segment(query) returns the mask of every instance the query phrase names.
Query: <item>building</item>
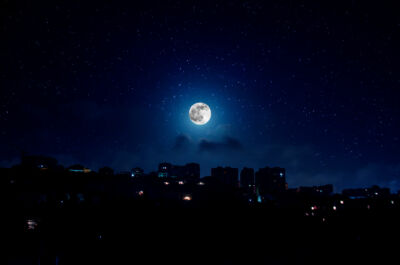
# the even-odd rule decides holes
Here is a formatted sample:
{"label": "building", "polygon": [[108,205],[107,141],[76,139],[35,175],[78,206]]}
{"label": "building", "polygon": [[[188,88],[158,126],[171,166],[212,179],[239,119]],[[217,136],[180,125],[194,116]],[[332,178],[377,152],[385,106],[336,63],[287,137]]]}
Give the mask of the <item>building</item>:
{"label": "building", "polygon": [[68,171],[74,173],[90,173],[91,171],[91,169],[87,168],[82,165],[76,164],[77,165],[73,165],[68,168]]}
{"label": "building", "polygon": [[144,170],[142,168],[136,167],[134,169],[133,167],[131,171],[131,175],[132,179],[134,177],[140,177],[144,175]]}
{"label": "building", "polygon": [[352,199],[363,198],[386,197],[390,196],[390,189],[388,188],[380,188],[379,186],[375,185],[373,187],[367,188],[346,189],[345,188],[342,192],[343,195]]}
{"label": "building", "polygon": [[254,190],[255,184],[254,170],[253,168],[249,168],[245,167],[241,170],[240,177],[240,187],[244,188],[248,190]]}
{"label": "building", "polygon": [[287,187],[286,184],[286,176],[284,168],[274,167],[273,168],[269,167],[261,168],[255,173],[255,183],[258,193],[262,195],[269,194],[277,194],[285,191]]}
{"label": "building", "polygon": [[211,176],[216,178],[217,179],[224,185],[234,187],[238,187],[239,182],[238,179],[238,168],[224,167],[218,167],[216,168],[212,168],[211,171]]}
{"label": "building", "polygon": [[196,163],[189,163],[185,165],[173,165],[169,163],[160,163],[159,165],[158,172],[158,176],[162,178],[165,177],[170,177],[185,181],[196,181],[201,178],[200,177],[200,165]]}
{"label": "building", "polygon": [[170,177],[171,176],[171,172],[172,164],[164,162],[162,163],[160,163],[158,169],[158,177],[162,178],[166,177]]}
{"label": "building", "polygon": [[311,195],[331,195],[333,192],[333,185],[331,184],[326,184],[328,185],[316,186],[312,186],[308,187],[302,186],[297,189],[297,192],[304,193]]}
{"label": "building", "polygon": [[43,170],[56,168],[58,163],[56,159],[50,157],[42,156],[41,155],[37,156],[31,155],[33,156],[27,156],[25,155],[21,157],[21,166],[24,168],[37,168]]}

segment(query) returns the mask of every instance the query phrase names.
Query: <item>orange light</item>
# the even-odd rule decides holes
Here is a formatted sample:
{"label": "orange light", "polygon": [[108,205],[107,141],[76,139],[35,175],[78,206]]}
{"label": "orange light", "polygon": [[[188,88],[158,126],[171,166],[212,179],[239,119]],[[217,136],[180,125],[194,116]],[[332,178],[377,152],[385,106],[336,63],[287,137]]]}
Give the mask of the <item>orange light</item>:
{"label": "orange light", "polygon": [[192,199],[193,198],[189,195],[185,195],[183,198],[183,200],[187,201],[191,201]]}

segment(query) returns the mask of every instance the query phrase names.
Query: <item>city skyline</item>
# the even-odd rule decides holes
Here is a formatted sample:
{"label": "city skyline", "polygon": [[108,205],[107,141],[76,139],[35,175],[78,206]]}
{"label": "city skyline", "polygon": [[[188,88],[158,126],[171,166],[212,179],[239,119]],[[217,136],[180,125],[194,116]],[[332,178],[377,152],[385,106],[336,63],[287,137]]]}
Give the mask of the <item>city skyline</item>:
{"label": "city skyline", "polygon": [[[287,181],[286,169],[276,166],[265,165],[264,167],[256,168],[246,167],[238,168],[227,165],[219,165],[210,169],[209,174],[201,174],[201,165],[195,162],[191,162],[179,165],[164,161],[159,163],[156,169],[146,171],[138,165],[126,170],[116,171],[112,168],[108,166],[103,166],[96,170],[91,169],[79,163],[67,166],[59,164],[57,160],[51,157],[39,155],[22,155],[20,164],[16,164],[9,168],[3,168],[3,170],[11,170],[21,167],[30,170],[45,170],[49,169],[58,171],[63,170],[75,173],[96,173],[100,175],[115,176],[122,175],[126,175],[132,178],[149,178],[156,177],[160,179],[181,180],[192,182],[199,181],[213,177],[220,178],[225,185],[241,188],[246,188],[250,187],[249,191],[254,192],[256,188],[261,182],[258,174],[272,174],[279,178],[281,178],[283,182],[279,185],[279,189],[283,192],[289,190],[309,190],[317,189],[321,187],[331,187],[329,194],[346,192],[363,194],[362,193],[370,194],[366,190],[380,189],[388,189],[388,193],[396,194],[400,193],[400,190],[395,190],[385,186],[381,186],[377,184],[367,185],[362,185],[355,187],[346,187],[339,189],[330,183],[323,183],[308,185],[294,185]],[[234,177],[230,180],[223,180],[224,176],[224,172],[228,172],[228,176]]]}

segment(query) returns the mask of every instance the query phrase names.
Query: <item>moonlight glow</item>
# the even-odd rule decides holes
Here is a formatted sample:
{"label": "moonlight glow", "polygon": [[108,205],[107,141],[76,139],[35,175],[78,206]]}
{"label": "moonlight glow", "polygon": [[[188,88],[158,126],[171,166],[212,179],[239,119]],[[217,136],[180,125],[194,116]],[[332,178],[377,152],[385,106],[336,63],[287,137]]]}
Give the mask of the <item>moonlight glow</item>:
{"label": "moonlight glow", "polygon": [[207,123],[210,119],[211,117],[211,111],[208,105],[204,103],[196,103],[192,105],[189,111],[189,116],[192,122],[196,124],[197,125],[203,125]]}

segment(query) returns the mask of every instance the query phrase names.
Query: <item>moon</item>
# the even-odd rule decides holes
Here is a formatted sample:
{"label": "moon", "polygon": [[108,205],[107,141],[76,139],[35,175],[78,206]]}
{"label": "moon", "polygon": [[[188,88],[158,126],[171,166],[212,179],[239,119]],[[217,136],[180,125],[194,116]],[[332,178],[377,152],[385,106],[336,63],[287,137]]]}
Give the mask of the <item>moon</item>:
{"label": "moon", "polygon": [[197,125],[203,125],[207,123],[210,120],[211,116],[211,110],[209,106],[207,104],[199,102],[192,105],[189,111],[189,116],[192,122]]}

